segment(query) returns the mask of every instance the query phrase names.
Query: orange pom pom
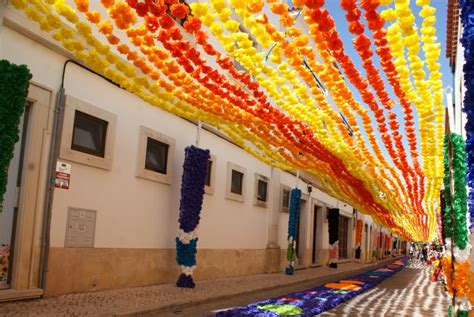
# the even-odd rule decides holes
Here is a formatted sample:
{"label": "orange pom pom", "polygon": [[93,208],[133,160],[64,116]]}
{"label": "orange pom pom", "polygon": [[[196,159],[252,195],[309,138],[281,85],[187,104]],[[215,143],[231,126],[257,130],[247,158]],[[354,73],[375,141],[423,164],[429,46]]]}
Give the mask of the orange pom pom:
{"label": "orange pom pom", "polygon": [[112,33],[113,29],[113,27],[109,20],[105,20],[107,21],[103,21],[98,24],[99,32],[105,35],[108,35]]}
{"label": "orange pom pom", "polygon": [[108,8],[114,5],[115,0],[101,0],[102,5],[106,8]]}
{"label": "orange pom pom", "polygon": [[115,45],[119,43],[120,41],[120,39],[114,35],[108,35],[107,38],[108,42],[112,45]]}
{"label": "orange pom pom", "polygon": [[294,0],[292,1],[294,6],[298,8],[302,8],[305,4],[306,6],[307,0]]}
{"label": "orange pom pom", "polygon": [[87,0],[75,0],[76,8],[77,6],[78,11],[82,12],[86,12],[88,11],[89,1]]}
{"label": "orange pom pom", "polygon": [[122,54],[128,54],[129,50],[128,46],[124,44],[123,44],[119,46],[118,45],[117,50]]}
{"label": "orange pom pom", "polygon": [[95,24],[99,22],[101,17],[100,13],[96,11],[91,11],[93,12],[86,12],[85,14],[88,21]]}
{"label": "orange pom pom", "polygon": [[254,1],[250,1],[250,2],[247,6],[248,11],[254,14],[258,13],[263,9],[264,5],[264,1],[262,0],[252,0]]}
{"label": "orange pom pom", "polygon": [[184,19],[187,15],[189,12],[189,8],[187,5],[180,3],[179,4],[175,4],[171,5],[170,10],[172,15],[176,18],[180,19]]}
{"label": "orange pom pom", "polygon": [[202,25],[201,20],[197,17],[193,17],[195,16],[188,18],[186,22],[184,23],[184,27],[188,33],[194,33],[200,30]]}
{"label": "orange pom pom", "polygon": [[278,15],[283,15],[283,14],[288,12],[288,5],[284,3],[272,3],[270,7],[272,12]]}
{"label": "orange pom pom", "polygon": [[325,0],[307,0],[306,2],[306,6],[311,9],[317,9],[321,8],[324,4]]}
{"label": "orange pom pom", "polygon": [[287,12],[281,16],[280,19],[280,24],[286,27],[290,26],[294,24],[294,18]]}

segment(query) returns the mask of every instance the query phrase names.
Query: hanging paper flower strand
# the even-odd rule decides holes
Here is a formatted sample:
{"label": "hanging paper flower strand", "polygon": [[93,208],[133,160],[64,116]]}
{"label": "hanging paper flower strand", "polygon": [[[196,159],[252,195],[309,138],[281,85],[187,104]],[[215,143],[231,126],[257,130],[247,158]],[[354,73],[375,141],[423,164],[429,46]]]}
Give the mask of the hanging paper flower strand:
{"label": "hanging paper flower strand", "polygon": [[291,192],[290,197],[290,208],[289,212],[288,233],[288,239],[287,258],[288,262],[285,271],[286,275],[293,275],[294,271],[296,255],[296,239],[297,229],[300,211],[301,203],[301,190],[297,188],[293,188]]}
{"label": "hanging paper flower strand", "polygon": [[176,245],[177,251],[176,260],[182,271],[176,283],[178,287],[190,288],[194,288],[195,284],[192,277],[193,272],[196,267],[196,251],[198,236],[197,238],[196,228],[199,223],[202,204],[209,157],[209,151],[192,146],[185,148],[185,158],[183,168],[179,221],[179,233],[176,239]]}

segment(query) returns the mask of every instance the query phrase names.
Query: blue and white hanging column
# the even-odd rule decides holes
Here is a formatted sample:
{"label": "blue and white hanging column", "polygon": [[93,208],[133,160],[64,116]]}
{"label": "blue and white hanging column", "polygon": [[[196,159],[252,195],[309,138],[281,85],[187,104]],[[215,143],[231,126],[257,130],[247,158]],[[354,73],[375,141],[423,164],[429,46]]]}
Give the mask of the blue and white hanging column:
{"label": "blue and white hanging column", "polygon": [[301,190],[297,188],[298,184],[299,176],[299,172],[297,172],[297,176],[296,187],[291,191],[290,196],[289,220],[288,225],[288,236],[287,259],[287,265],[285,271],[286,275],[293,275],[296,259],[296,243],[297,237],[296,237],[300,211],[301,205]]}
{"label": "blue and white hanging column", "polygon": [[188,146],[185,150],[185,157],[183,169],[180,204],[179,225],[179,233],[176,239],[176,247],[177,251],[176,260],[181,269],[181,273],[176,283],[177,287],[190,288],[194,288],[195,286],[192,275],[196,265],[197,243],[198,239],[196,230],[199,223],[201,210],[202,206],[208,165],[210,154],[209,150],[199,148],[199,141],[201,124],[199,121],[196,142],[196,146]]}

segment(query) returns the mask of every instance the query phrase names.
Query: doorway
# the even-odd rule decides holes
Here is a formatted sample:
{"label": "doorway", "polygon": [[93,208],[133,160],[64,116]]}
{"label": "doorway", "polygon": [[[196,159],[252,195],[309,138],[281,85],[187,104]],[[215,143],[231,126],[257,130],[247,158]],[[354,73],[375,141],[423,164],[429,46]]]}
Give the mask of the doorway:
{"label": "doorway", "polygon": [[0,301],[38,297],[42,295],[43,291],[40,287],[40,257],[43,220],[44,200],[47,184],[48,146],[50,132],[51,102],[51,92],[35,84],[30,84],[25,110],[19,126],[19,139],[14,148],[14,154],[9,166],[7,186],[2,207],[3,211],[0,215]]}
{"label": "doorway", "polygon": [[369,252],[370,254],[369,245],[369,241],[370,241],[369,237],[368,224],[365,224],[364,229],[365,242],[364,251],[365,249],[364,254],[365,254],[364,261],[367,262],[369,261]]}
{"label": "doorway", "polygon": [[312,265],[316,265],[320,263],[320,254],[321,244],[320,246],[321,241],[318,241],[318,237],[321,229],[319,228],[321,223],[321,219],[318,218],[322,217],[323,207],[318,205],[314,205],[313,214],[312,224],[311,239],[312,243],[311,256],[311,263]]}
{"label": "doorway", "polygon": [[296,254],[298,265],[302,265],[304,262],[305,253],[306,241],[305,235],[307,231],[305,225],[307,223],[306,219],[307,217],[306,210],[306,200],[301,198],[300,212],[298,216],[297,226],[296,239]]}
{"label": "doorway", "polygon": [[372,226],[370,226],[369,229],[369,251],[367,261],[372,262],[373,255],[374,251],[374,237],[372,231]]}
{"label": "doorway", "polygon": [[341,216],[339,218],[339,259],[347,259],[348,257],[348,226],[349,220],[347,217]]}
{"label": "doorway", "polygon": [[21,187],[25,148],[28,129],[28,123],[29,113],[31,106],[31,102],[27,101],[24,113],[21,118],[19,128],[19,139],[15,146],[12,159],[10,162],[8,170],[8,180],[5,194],[3,198],[2,211],[0,215],[0,289],[8,289],[11,285],[11,277],[13,265],[13,257],[15,249],[16,227],[19,204],[19,195]]}

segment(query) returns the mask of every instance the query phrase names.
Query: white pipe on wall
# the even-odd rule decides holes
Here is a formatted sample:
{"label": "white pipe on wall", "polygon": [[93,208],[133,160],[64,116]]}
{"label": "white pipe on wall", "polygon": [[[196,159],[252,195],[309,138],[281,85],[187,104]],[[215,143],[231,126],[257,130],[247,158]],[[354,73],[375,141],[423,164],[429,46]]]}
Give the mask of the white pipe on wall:
{"label": "white pipe on wall", "polygon": [[452,89],[449,85],[445,90],[446,102],[446,106],[448,110],[449,124],[449,128],[451,132],[456,132],[455,127],[455,117],[453,104],[452,93]]}

